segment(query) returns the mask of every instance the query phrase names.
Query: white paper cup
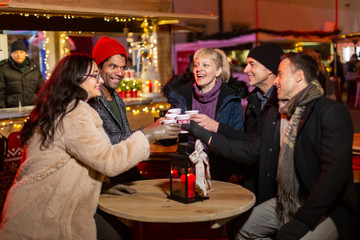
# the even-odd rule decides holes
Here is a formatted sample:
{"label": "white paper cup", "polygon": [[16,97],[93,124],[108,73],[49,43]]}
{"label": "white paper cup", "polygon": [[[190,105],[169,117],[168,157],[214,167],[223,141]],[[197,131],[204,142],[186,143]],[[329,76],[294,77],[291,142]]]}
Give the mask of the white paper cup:
{"label": "white paper cup", "polygon": [[171,120],[175,120],[178,115],[179,114],[171,114],[167,113],[165,116],[166,119]]}
{"label": "white paper cup", "polygon": [[181,108],[171,108],[173,109],[168,109],[167,113],[169,114],[173,114],[180,115],[181,113]]}
{"label": "white paper cup", "polygon": [[162,119],[162,124],[170,124],[177,123],[177,120],[173,119],[164,119],[163,121]]}
{"label": "white paper cup", "polygon": [[183,114],[179,115],[176,117],[177,121],[178,125],[179,123],[180,129],[180,133],[183,134],[189,133],[188,131],[181,129],[181,126],[183,123],[188,124],[190,123],[190,115],[186,114]]}
{"label": "white paper cup", "polygon": [[187,110],[189,111],[185,111],[185,114],[191,115],[195,114],[199,114],[199,110]]}

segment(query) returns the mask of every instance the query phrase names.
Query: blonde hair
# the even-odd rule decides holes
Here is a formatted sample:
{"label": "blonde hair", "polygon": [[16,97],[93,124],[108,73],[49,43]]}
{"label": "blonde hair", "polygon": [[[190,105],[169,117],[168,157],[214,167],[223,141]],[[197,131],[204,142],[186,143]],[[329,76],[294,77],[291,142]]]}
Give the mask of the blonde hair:
{"label": "blonde hair", "polygon": [[221,77],[223,82],[227,83],[229,81],[231,74],[231,67],[229,62],[228,62],[226,54],[221,50],[220,49],[204,48],[199,48],[195,53],[193,58],[195,63],[195,59],[196,59],[201,56],[199,55],[205,56],[212,60],[215,63],[217,70],[221,67],[222,69],[222,74],[218,77]]}

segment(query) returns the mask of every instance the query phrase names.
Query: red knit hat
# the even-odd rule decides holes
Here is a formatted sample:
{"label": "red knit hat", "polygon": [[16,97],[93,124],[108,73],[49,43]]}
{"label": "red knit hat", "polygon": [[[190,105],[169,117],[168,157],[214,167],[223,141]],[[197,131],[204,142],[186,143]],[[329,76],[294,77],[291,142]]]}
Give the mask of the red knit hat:
{"label": "red knit hat", "polygon": [[125,47],[120,43],[117,40],[104,36],[99,39],[94,47],[92,52],[92,56],[95,61],[97,65],[101,64],[103,61],[112,56],[118,54],[123,54],[127,59],[127,53]]}

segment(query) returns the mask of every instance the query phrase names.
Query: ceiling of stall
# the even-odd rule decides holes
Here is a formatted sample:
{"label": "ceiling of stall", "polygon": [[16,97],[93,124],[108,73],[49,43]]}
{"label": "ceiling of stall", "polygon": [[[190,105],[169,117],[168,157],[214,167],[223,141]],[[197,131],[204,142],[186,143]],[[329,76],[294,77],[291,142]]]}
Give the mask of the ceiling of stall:
{"label": "ceiling of stall", "polygon": [[141,23],[144,19],[166,22],[170,22],[174,20],[201,19],[217,19],[219,16],[202,14],[186,14],[180,13],[158,12],[134,11],[114,9],[105,9],[81,7],[65,7],[60,5],[56,5],[29,3],[22,3],[10,2],[7,6],[0,7],[0,29],[13,30],[40,30],[63,31],[75,31],[98,32],[121,32],[125,31],[137,32],[141,31],[140,27]]}

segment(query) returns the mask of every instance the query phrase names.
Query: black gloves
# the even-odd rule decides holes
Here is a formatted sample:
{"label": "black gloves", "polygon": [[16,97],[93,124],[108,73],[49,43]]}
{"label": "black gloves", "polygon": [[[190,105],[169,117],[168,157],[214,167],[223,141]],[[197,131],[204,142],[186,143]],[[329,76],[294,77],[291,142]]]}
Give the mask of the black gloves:
{"label": "black gloves", "polygon": [[203,143],[208,144],[209,140],[211,137],[212,133],[204,128],[198,125],[195,121],[191,120],[190,123],[191,124],[182,124],[181,127],[183,129],[189,131],[191,136],[197,139],[200,139]]}
{"label": "black gloves", "polygon": [[297,240],[303,237],[310,229],[310,227],[298,220],[294,219],[290,221],[282,226],[276,236],[276,240]]}

